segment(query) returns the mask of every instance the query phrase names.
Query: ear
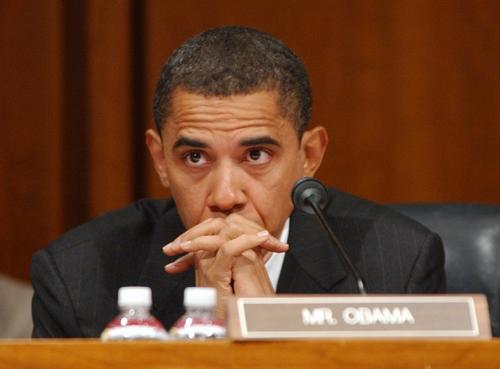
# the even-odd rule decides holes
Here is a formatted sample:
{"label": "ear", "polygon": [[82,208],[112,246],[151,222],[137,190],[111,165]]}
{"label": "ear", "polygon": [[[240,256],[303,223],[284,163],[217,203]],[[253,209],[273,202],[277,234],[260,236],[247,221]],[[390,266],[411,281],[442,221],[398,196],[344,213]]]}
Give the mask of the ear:
{"label": "ear", "polygon": [[156,171],[159,177],[162,184],[165,188],[169,188],[169,182],[165,157],[163,150],[163,146],[161,137],[156,131],[152,129],[147,129],[145,136],[146,140],[146,144],[149,150]]}
{"label": "ear", "polygon": [[321,163],[328,144],[328,135],[326,130],[323,126],[319,126],[305,132],[301,140],[301,149],[304,156],[303,172],[303,176],[308,176],[312,177],[320,166]]}

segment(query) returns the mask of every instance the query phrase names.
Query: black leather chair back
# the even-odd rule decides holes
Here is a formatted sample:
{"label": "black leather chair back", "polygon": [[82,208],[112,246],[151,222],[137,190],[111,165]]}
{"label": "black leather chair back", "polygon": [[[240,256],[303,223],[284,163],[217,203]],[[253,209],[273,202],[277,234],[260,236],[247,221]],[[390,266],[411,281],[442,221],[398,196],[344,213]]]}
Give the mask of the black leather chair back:
{"label": "black leather chair back", "polygon": [[500,336],[500,206],[472,204],[430,204],[408,204],[390,205],[390,207],[418,221],[437,233],[441,236],[445,250],[446,263],[445,268],[447,280],[447,291],[451,293],[481,293],[486,295],[488,300],[493,336]]}

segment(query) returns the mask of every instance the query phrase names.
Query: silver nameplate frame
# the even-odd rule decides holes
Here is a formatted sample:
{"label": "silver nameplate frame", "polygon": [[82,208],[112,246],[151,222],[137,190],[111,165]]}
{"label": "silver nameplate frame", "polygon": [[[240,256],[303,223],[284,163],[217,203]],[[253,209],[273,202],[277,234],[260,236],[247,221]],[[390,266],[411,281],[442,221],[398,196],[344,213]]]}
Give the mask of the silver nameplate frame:
{"label": "silver nameplate frame", "polygon": [[406,338],[410,339],[433,338],[482,339],[492,338],[486,297],[482,295],[450,295],[367,295],[363,296],[349,295],[283,295],[272,297],[233,297],[228,303],[228,327],[230,338],[239,340],[343,338],[378,339]]}

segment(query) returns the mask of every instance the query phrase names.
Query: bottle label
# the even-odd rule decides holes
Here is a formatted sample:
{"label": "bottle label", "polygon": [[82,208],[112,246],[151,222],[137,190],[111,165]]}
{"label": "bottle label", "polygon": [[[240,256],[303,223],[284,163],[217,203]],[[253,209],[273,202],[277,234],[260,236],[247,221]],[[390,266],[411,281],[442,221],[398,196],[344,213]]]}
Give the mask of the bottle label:
{"label": "bottle label", "polygon": [[101,336],[102,341],[115,340],[166,340],[169,338],[168,335],[163,328],[155,325],[127,325],[125,326],[119,326],[109,327],[104,330]]}
{"label": "bottle label", "polygon": [[214,324],[195,324],[177,325],[171,329],[170,334],[174,337],[184,339],[213,339],[224,338],[226,335],[226,331],[225,327],[220,325]]}

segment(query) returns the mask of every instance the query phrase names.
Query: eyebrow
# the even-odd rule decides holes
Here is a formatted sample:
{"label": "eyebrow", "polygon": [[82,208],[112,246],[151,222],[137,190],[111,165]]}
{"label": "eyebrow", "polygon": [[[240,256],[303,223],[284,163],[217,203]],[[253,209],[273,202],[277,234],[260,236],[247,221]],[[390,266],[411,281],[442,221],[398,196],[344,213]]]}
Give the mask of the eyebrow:
{"label": "eyebrow", "polygon": [[[276,146],[281,147],[280,143],[272,137],[265,135],[267,136],[261,136],[253,138],[246,139],[240,140],[238,145],[248,147],[252,146],[265,145],[272,145]],[[207,144],[199,140],[182,136],[175,141],[173,148],[174,149],[182,146],[186,146],[198,148],[207,148],[208,146]]]}
{"label": "eyebrow", "polygon": [[262,136],[258,137],[246,139],[239,141],[239,145],[242,146],[249,146],[268,145],[272,145],[280,147],[281,146],[279,142],[273,138],[269,136]]}
{"label": "eyebrow", "polygon": [[175,149],[182,146],[186,146],[198,148],[205,148],[209,146],[205,143],[196,139],[189,138],[184,136],[180,136],[175,142],[173,146],[173,149]]}

